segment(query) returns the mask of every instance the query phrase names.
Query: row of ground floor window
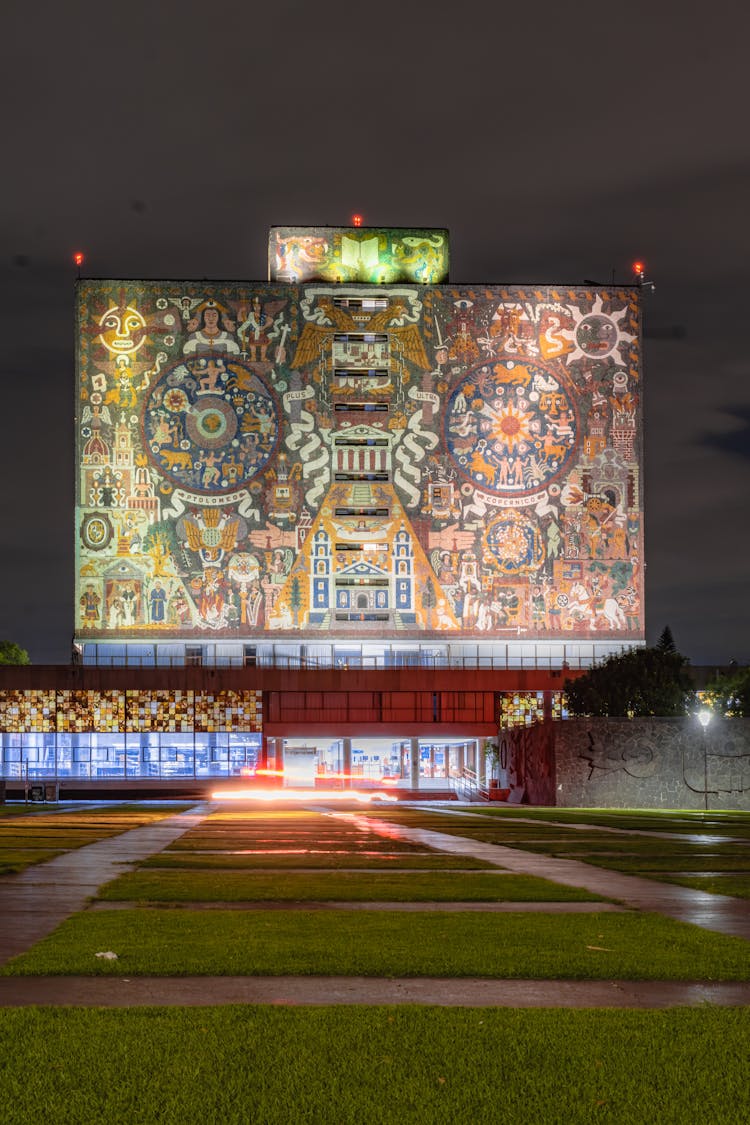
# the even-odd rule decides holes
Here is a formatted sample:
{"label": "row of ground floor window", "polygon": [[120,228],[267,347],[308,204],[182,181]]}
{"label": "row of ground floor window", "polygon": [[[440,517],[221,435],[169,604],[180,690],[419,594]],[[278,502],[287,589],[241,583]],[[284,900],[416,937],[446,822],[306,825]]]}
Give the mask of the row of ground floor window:
{"label": "row of ground floor window", "polygon": [[478,739],[456,739],[449,742],[421,739],[350,738],[311,740],[268,738],[265,753],[261,734],[223,733],[160,733],[141,734],[61,733],[0,734],[0,777],[10,780],[81,779],[95,780],[200,778],[205,777],[247,777],[266,770],[290,786],[329,782],[415,784],[464,776],[467,771],[484,776],[486,764]]}

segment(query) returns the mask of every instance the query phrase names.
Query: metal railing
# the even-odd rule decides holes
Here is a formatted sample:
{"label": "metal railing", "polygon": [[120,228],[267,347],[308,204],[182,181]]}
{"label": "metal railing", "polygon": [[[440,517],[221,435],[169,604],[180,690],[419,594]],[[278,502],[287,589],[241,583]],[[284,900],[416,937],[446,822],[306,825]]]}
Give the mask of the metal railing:
{"label": "metal railing", "polygon": [[476,772],[466,767],[458,774],[451,777],[451,784],[458,798],[463,801],[474,802],[478,801],[482,799],[480,793],[477,776]]}
{"label": "metal railing", "polygon": [[207,652],[198,659],[194,656],[182,654],[164,655],[157,653],[153,655],[126,652],[116,655],[105,652],[86,652],[81,659],[72,662],[85,667],[175,668],[196,667],[216,669],[269,668],[285,670],[329,670],[425,668],[436,669],[497,670],[540,670],[563,674],[572,669],[588,668],[601,656],[572,653],[564,656],[520,655],[509,653],[491,655],[408,653],[393,652],[376,655],[349,653],[340,656],[334,652],[314,655],[262,652],[252,659],[241,656]]}

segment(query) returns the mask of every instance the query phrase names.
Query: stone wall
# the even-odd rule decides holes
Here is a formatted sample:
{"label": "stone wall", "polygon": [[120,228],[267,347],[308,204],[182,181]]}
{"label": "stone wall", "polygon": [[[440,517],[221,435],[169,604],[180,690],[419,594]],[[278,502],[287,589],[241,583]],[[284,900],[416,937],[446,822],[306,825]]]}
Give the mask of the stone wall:
{"label": "stone wall", "polygon": [[573,807],[631,807],[750,810],[750,719],[713,719],[705,733],[694,717],[680,719],[575,719],[502,733],[509,745],[509,769],[518,776],[518,784],[524,784],[528,802]]}

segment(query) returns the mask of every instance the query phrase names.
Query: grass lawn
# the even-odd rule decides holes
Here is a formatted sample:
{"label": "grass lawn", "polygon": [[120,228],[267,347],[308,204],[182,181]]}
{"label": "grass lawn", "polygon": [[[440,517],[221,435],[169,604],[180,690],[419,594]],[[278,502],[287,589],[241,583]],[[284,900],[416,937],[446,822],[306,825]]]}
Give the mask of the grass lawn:
{"label": "grass lawn", "polygon": [[0,1011],[0,1063],[4,1125],[91,1125],[92,1121],[115,1125],[205,1125],[214,1121],[237,1125],[423,1125],[586,1125],[593,1121],[637,1125],[737,1125],[750,1119],[746,1066],[750,1019],[746,1009],[677,1009],[641,1012],[353,1007],[306,1009],[240,1006],[223,1008],[118,1010],[28,1009]]}
{"label": "grass lawn", "polygon": [[493,864],[483,860],[437,852],[410,852],[373,854],[349,852],[342,850],[314,852],[290,850],[282,853],[249,852],[213,854],[209,852],[165,851],[144,861],[141,866],[151,868],[210,869],[286,869],[291,868],[320,869],[410,869],[443,870],[457,869],[496,870]]}
{"label": "grass lawn", "polygon": [[[292,974],[388,976],[473,976],[497,978],[679,980],[750,980],[750,944],[740,938],[718,934],[651,914],[601,914],[577,915],[450,913],[437,911],[425,913],[322,911],[199,911],[157,909],[84,912],[73,917],[27,952],[0,969],[1,975],[275,975]],[[107,961],[94,957],[99,951],[114,951],[119,960]]]}
{"label": "grass lawn", "polygon": [[[709,821],[705,824],[703,814],[665,813],[644,814],[624,811],[620,814],[586,810],[501,810],[483,807],[474,812],[457,815],[436,810],[396,809],[367,813],[392,823],[438,831],[535,853],[580,860],[603,868],[693,887],[714,893],[750,898],[750,813],[708,814]],[[658,821],[663,831],[680,831],[680,838],[639,835],[646,827],[652,831],[651,820]],[[573,827],[590,823],[630,829],[627,833],[590,830]],[[691,873],[705,871],[708,876],[714,872],[737,871],[737,878],[705,878]],[[569,828],[548,824],[559,815],[564,815],[571,824]],[[675,874],[682,870],[692,874],[685,877]],[[523,818],[531,818],[533,822],[525,823]]]}
{"label": "grass lawn", "polygon": [[0,852],[0,875],[14,874],[21,871],[30,865],[46,861],[62,853],[63,849],[58,850],[46,848],[1,847]]}
{"label": "grass lawn", "polygon": [[55,856],[163,819],[190,808],[189,803],[155,807],[141,804],[116,804],[108,808],[97,806],[93,808],[79,807],[65,811],[24,813],[12,817],[6,822],[0,821],[0,874],[16,873],[33,864],[42,862]]}
{"label": "grass lawn", "polygon": [[300,873],[257,873],[205,871],[173,871],[148,869],[122,875],[99,891],[98,898],[111,901],[201,902],[328,901],[426,902],[433,901],[493,902],[504,901],[603,901],[601,897],[580,889],[529,876],[501,873],[423,873],[373,872],[365,874],[352,872]]}
{"label": "grass lawn", "polygon": [[669,876],[665,875],[655,876],[667,882],[700,890],[710,893],[727,895],[731,897],[750,898],[750,875],[731,875],[714,877],[710,875],[692,876]]}
{"label": "grass lawn", "polygon": [[694,833],[704,833],[750,837],[750,813],[737,811],[657,810],[631,809],[588,809],[542,808],[527,806],[504,807],[481,805],[472,810],[481,815],[498,817],[509,820],[529,818],[540,821],[568,824],[590,824],[633,831]]}

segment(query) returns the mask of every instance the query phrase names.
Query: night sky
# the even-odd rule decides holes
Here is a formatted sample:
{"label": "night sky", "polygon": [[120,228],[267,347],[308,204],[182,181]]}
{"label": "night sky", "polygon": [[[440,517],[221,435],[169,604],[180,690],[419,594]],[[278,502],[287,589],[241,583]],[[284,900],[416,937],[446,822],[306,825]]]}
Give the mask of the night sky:
{"label": "night sky", "polygon": [[750,297],[749,11],[743,4],[553,3],[518,4],[308,3],[143,4],[111,7],[73,1],[63,6],[11,3],[0,52],[4,101],[1,286],[3,311],[0,368],[3,402],[0,634],[26,646],[35,662],[68,662],[73,625],[73,252],[85,251],[84,277],[265,279],[267,230],[272,224],[347,224],[356,210],[370,226],[447,226],[451,233],[451,279],[458,282],[555,283],[632,281],[631,262],[642,257],[656,289],[645,294],[645,351],[647,628],[650,642],[669,624],[680,649],[694,664],[750,662],[750,510],[750,364],[746,340]]}

